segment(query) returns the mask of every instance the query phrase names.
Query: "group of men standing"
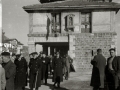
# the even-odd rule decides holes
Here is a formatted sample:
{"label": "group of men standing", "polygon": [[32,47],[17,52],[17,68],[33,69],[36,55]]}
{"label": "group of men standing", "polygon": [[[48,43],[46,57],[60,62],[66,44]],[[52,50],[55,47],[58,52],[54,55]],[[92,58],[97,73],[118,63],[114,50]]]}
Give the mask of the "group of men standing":
{"label": "group of men standing", "polygon": [[[97,55],[95,56],[94,57],[92,61],[91,62],[91,63],[93,66],[91,81],[91,86],[93,86],[93,90],[119,90],[120,88],[120,56],[116,56],[116,50],[113,48],[109,50],[110,54],[110,56],[106,61],[106,59],[102,54],[102,50],[100,49],[97,50]],[[107,65],[106,63],[107,60]]]}
{"label": "group of men standing", "polygon": [[[47,56],[45,52],[42,52],[39,54],[36,52],[31,53],[29,56],[30,56],[30,60],[29,65],[26,60],[23,56],[24,55],[19,54],[15,55],[15,54],[10,55],[10,53],[8,52],[4,52],[1,54],[0,63],[0,90],[25,90],[25,86],[27,86],[27,78],[29,78],[29,84],[30,90],[38,90],[41,86],[41,84],[43,84],[47,85],[48,73],[51,74],[52,74],[52,81],[55,83],[52,85],[56,87],[56,83],[58,88],[59,86],[60,88],[60,82],[64,81],[63,80],[63,75],[65,75],[65,79],[68,80],[70,70],[70,63],[72,63],[72,59],[67,55],[66,55],[63,57],[61,57],[59,52],[55,53],[54,56],[50,55],[51,56]],[[29,71],[28,69],[29,67]]]}
{"label": "group of men standing", "polygon": [[63,80],[63,76],[65,73],[65,78],[68,79],[69,75],[70,63],[72,63],[72,59],[67,55],[65,57],[61,57],[59,52],[55,53],[54,56],[50,55],[51,56],[46,56],[46,53],[45,52],[41,52],[38,56],[38,53],[36,52],[34,52],[30,54],[30,57],[29,70],[30,68],[29,73],[30,85],[30,89],[33,90],[34,87],[37,90],[38,90],[39,87],[40,89],[41,84],[43,84],[47,85],[48,73],[53,75],[52,81],[54,82],[53,86],[56,86],[57,83],[57,87],[60,87],[60,82],[64,81]]}

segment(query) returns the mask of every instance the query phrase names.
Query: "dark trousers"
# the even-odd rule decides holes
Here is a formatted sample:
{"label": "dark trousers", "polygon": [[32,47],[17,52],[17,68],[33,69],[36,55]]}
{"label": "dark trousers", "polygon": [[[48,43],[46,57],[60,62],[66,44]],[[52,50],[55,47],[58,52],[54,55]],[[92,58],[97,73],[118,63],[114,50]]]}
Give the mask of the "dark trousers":
{"label": "dark trousers", "polygon": [[54,86],[57,82],[58,87],[60,87],[60,76],[57,76],[55,80]]}
{"label": "dark trousers", "polygon": [[119,79],[118,78],[115,74],[114,70],[109,70],[109,71],[106,76],[108,86],[109,90],[118,90],[119,83]]}
{"label": "dark trousers", "polygon": [[[33,90],[34,87],[35,89],[35,84],[37,84],[36,78],[36,74],[35,73],[31,73],[30,76],[30,86],[31,90]],[[36,88],[38,88],[37,86]]]}
{"label": "dark trousers", "polygon": [[43,80],[43,83],[47,84],[48,72],[46,71],[42,71],[42,76],[41,80]]}

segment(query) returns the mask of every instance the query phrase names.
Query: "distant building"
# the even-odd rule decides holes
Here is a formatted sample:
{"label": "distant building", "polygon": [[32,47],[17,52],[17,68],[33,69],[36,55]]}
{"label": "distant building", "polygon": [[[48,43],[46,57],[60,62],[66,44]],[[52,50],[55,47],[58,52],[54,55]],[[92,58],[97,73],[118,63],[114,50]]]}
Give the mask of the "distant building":
{"label": "distant building", "polygon": [[[90,62],[92,58],[94,54],[95,56],[97,48],[101,48],[103,51],[104,56],[107,58],[109,55],[108,50],[111,48],[117,48],[116,44],[117,34],[115,30],[115,19],[116,15],[120,8],[120,4],[112,2],[109,0],[65,0],[67,1],[54,2],[39,4],[32,5],[23,7],[25,11],[29,14],[29,30],[28,39],[29,53],[36,51],[36,45],[42,45],[43,49],[43,51],[47,52],[48,56],[50,54],[54,55],[55,52],[59,51],[61,55],[63,55],[69,53],[72,58],[75,59],[73,63],[77,71],[78,70],[90,72],[92,67],[90,63]],[[44,1],[46,0],[40,0],[42,1],[40,2]]]}
{"label": "distant building", "polygon": [[7,51],[8,52],[20,54],[22,49],[23,49],[23,44],[16,39],[15,38],[11,39],[10,39],[7,37],[6,37],[4,32],[3,31],[2,38],[2,50],[3,52]]}

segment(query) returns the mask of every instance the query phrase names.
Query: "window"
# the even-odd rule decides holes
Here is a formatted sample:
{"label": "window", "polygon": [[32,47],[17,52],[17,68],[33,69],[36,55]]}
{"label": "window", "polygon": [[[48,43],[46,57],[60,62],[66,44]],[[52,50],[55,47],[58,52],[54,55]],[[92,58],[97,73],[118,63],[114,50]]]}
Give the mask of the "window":
{"label": "window", "polygon": [[81,33],[91,33],[91,13],[81,13]]}
{"label": "window", "polygon": [[60,33],[61,31],[61,18],[60,13],[53,13],[52,16],[52,23],[51,27],[52,29],[52,33]]}
{"label": "window", "polygon": [[74,31],[74,16],[76,15],[71,14],[69,16],[68,14],[65,18],[65,31],[69,31],[67,32],[71,31]]}

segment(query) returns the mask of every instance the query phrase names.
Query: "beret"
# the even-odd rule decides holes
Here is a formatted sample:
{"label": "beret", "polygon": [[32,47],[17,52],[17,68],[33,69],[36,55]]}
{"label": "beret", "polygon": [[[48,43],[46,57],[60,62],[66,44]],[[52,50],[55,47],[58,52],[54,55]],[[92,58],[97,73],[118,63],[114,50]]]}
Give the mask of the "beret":
{"label": "beret", "polygon": [[6,56],[10,56],[10,53],[8,52],[2,52],[1,55]]}
{"label": "beret", "polygon": [[20,54],[15,55],[18,57],[19,57],[22,55]]}
{"label": "beret", "polygon": [[37,52],[33,52],[32,54],[39,54]]}

